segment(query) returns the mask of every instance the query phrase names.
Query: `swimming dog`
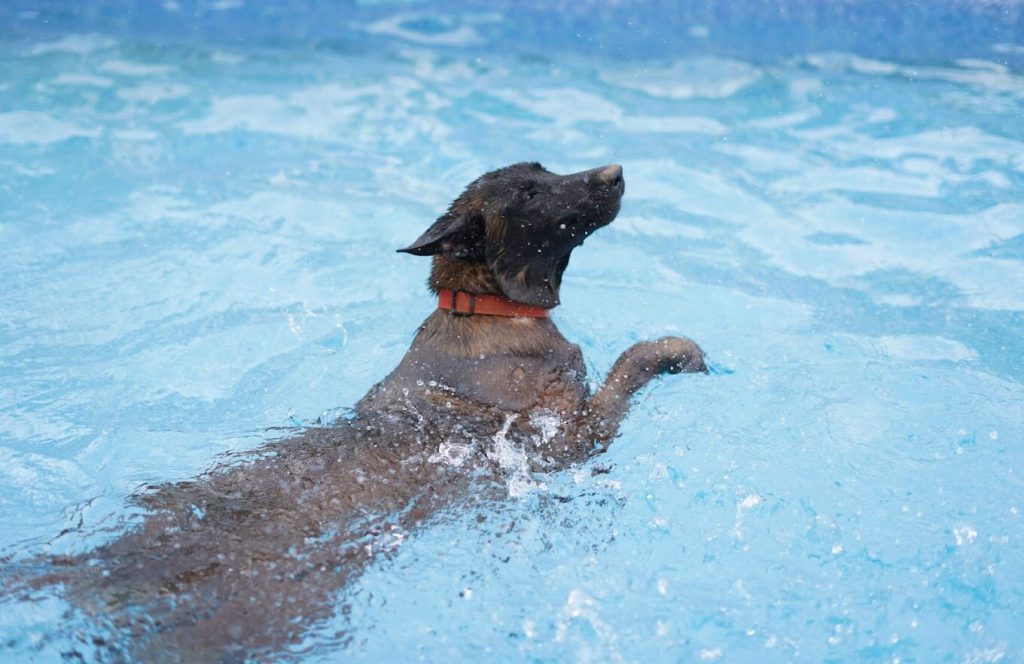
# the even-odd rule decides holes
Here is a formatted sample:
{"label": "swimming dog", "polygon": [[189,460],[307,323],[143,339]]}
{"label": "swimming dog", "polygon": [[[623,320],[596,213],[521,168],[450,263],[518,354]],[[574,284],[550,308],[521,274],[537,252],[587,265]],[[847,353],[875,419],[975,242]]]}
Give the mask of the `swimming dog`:
{"label": "swimming dog", "polygon": [[[375,556],[393,547],[394,535],[420,527],[434,514],[485,493],[511,472],[552,471],[580,463],[605,449],[615,436],[633,395],[659,373],[705,372],[704,352],[691,340],[671,336],[634,345],[618,358],[602,386],[591,395],[581,350],[562,336],[548,314],[558,304],[561,281],[572,251],[617,216],[625,187],[621,166],[611,165],[568,175],[555,175],[536,163],[519,163],[485,174],[470,184],[439,219],[402,252],[433,258],[428,287],[438,296],[439,307],[423,322],[401,363],[355,405],[352,415],[329,425],[312,427],[261,448],[255,459],[215,469],[195,480],[156,486],[134,498],[148,512],[135,526],[99,548],[80,555],[46,559],[46,571],[27,588],[60,582],[70,603],[124,638],[93,638],[88,644],[100,658],[171,661],[227,661],[279,657],[311,628],[334,615],[344,585]],[[498,444],[517,450],[524,463],[511,469]],[[538,414],[560,423],[555,432],[538,424]]]}

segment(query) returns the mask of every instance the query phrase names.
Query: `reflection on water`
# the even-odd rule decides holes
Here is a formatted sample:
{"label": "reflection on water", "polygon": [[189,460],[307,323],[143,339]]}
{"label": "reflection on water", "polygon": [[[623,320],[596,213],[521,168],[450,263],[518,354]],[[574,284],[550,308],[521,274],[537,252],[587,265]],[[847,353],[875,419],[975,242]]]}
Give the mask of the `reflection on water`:
{"label": "reflection on water", "polygon": [[[408,657],[585,660],[731,659],[996,660],[1023,656],[1016,609],[1022,593],[1021,433],[1024,429],[1024,124],[1024,77],[1003,60],[1019,44],[997,42],[989,55],[912,64],[829,51],[761,64],[738,57],[676,56],[636,60],[489,50],[501,16],[371,18],[355,27],[366,42],[317,46],[171,44],[92,34],[3,40],[0,108],[0,546],[5,554],[86,552],[140,516],[125,498],[143,484],[192,478],[225,454],[259,446],[265,428],[312,422],[325,410],[352,404],[396,363],[431,304],[422,285],[426,266],[396,254],[473,176],[498,165],[533,158],[562,173],[613,160],[625,164],[629,186],[620,218],[575,254],[556,318],[599,375],[632,340],[677,332],[702,341],[716,372],[710,381],[666,383],[648,392],[600,466],[531,477],[507,454],[513,498],[448,514],[426,530],[403,532],[387,559],[369,566],[336,600],[347,608],[306,634],[297,650],[314,659],[345,653],[377,660]],[[7,652],[53,662],[75,646],[75,635],[53,636],[68,605],[46,594],[0,610],[0,633]],[[471,441],[450,440],[435,452],[452,469]]]}

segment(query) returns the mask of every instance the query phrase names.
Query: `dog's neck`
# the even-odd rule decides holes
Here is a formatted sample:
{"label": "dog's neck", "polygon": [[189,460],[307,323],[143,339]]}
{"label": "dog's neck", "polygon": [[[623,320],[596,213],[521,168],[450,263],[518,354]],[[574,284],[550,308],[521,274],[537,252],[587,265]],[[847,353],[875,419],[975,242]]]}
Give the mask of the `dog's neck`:
{"label": "dog's neck", "polygon": [[559,303],[559,290],[562,274],[570,259],[566,252],[563,256],[531,262],[523,259],[513,260],[502,254],[496,261],[484,262],[481,258],[467,259],[455,259],[446,254],[435,254],[428,284],[435,293],[448,289],[473,294],[489,294],[502,296],[516,303],[548,309],[556,307]]}
{"label": "dog's neck", "polygon": [[441,255],[434,255],[432,268],[428,283],[430,289],[436,294],[442,290],[447,289],[475,294],[485,294],[504,295],[499,285],[496,277],[485,263],[457,260]]}
{"label": "dog's neck", "polygon": [[[414,343],[414,349],[437,357],[450,355],[475,358],[505,354],[520,356],[547,356],[553,347],[562,350],[570,346],[549,318],[513,317],[485,315],[455,316],[439,308],[425,321]],[[488,294],[504,296],[496,278],[485,263],[455,260],[441,255],[435,255],[428,285],[434,293],[447,289],[476,294]]]}

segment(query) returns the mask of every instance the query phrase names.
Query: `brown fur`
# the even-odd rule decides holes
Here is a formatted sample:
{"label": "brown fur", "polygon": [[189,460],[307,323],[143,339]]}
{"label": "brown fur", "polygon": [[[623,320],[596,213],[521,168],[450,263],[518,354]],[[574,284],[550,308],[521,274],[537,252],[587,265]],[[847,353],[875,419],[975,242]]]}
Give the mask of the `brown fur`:
{"label": "brown fur", "polygon": [[438,255],[433,258],[432,269],[428,283],[431,290],[436,293],[443,289],[450,289],[481,294],[501,294],[501,290],[496,278],[486,264],[458,261],[442,255]]}
{"label": "brown fur", "polygon": [[[136,499],[149,513],[131,529],[104,546],[79,556],[35,559],[8,566],[8,585],[22,595],[58,582],[76,609],[112,630],[115,640],[93,639],[93,657],[142,661],[231,661],[283,658],[287,647],[334,614],[343,588],[366,565],[393,546],[394,536],[423,526],[438,511],[463,507],[467,501],[499,499],[509,470],[491,449],[498,433],[527,451],[532,470],[557,470],[586,459],[612,442],[633,394],[657,374],[704,370],[703,353],[692,341],[672,337],[635,345],[622,354],[597,394],[590,396],[581,350],[563,337],[550,319],[455,315],[438,309],[425,320],[400,365],[356,405],[354,418],[300,432],[263,448],[255,460],[218,468],[193,481],[158,486]],[[560,278],[573,248],[616,215],[624,186],[614,166],[569,176],[554,176],[535,164],[520,164],[482,177],[406,252],[434,256],[429,287],[500,294],[548,307],[557,303]],[[555,437],[543,437],[529,417],[540,412],[554,415],[562,423]],[[458,464],[438,457],[444,444],[456,441],[472,452]]]}

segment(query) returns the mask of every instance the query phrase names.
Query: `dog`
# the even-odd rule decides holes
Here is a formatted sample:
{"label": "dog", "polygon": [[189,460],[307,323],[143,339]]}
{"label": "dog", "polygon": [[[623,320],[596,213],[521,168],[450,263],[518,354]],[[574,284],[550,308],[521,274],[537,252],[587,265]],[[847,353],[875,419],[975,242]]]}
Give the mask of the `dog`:
{"label": "dog", "polygon": [[533,471],[556,471],[584,461],[606,449],[616,435],[633,395],[658,374],[706,371],[703,350],[688,338],[668,337],[634,345],[618,358],[601,388],[590,394],[581,350],[561,335],[548,314],[558,304],[561,281],[572,251],[617,216],[625,188],[622,167],[611,165],[568,175],[553,174],[537,163],[519,163],[485,174],[470,184],[437,221],[401,253],[433,257],[428,285],[440,306],[422,323],[401,363],[355,405],[352,415],[327,426],[311,427],[261,448],[255,458],[217,468],[194,480],[153,487],[133,499],[148,511],[139,524],[107,544],[85,554],[34,561],[46,570],[21,587],[23,593],[60,582],[71,605],[122,638],[94,637],[82,644],[100,659],[226,661],[276,658],[337,610],[339,592],[377,555],[385,555],[402,537],[440,512],[472,500],[500,499],[500,488],[511,491]]}

